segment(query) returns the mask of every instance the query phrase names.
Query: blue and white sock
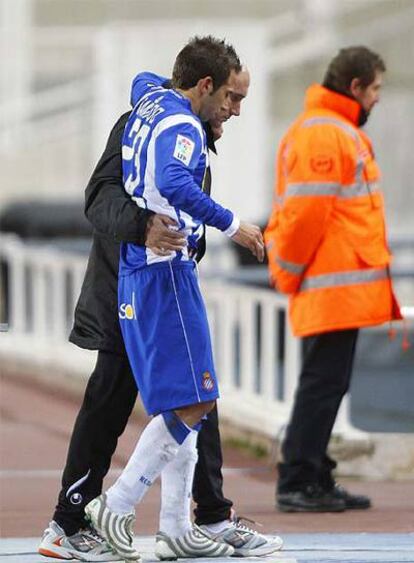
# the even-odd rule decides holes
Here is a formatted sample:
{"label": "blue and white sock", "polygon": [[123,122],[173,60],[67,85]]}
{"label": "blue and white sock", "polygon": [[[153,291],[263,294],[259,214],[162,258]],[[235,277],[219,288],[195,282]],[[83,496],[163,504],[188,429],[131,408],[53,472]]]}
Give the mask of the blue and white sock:
{"label": "blue and white sock", "polygon": [[180,447],[178,453],[174,459],[165,466],[161,474],[161,501],[160,522],[159,529],[171,537],[176,538],[185,534],[191,527],[191,502],[194,471],[198,456],[196,447],[198,432],[192,430]]}
{"label": "blue and white sock", "polygon": [[135,505],[140,502],[149,488],[161,473],[166,465],[174,459],[178,452],[181,444],[191,431],[174,413],[167,413],[167,417],[161,414],[154,417],[146,427],[140,437],[133,453],[119,478],[107,492],[107,503],[110,510],[120,514],[124,514],[133,511]]}

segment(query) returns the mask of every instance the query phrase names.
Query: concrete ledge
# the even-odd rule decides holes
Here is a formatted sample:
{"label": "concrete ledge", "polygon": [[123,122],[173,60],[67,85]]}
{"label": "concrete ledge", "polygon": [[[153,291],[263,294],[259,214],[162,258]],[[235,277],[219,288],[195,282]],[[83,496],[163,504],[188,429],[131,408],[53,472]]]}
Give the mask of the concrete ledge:
{"label": "concrete ledge", "polygon": [[[377,480],[414,480],[414,434],[402,434],[364,433],[356,430],[354,436],[346,437],[338,433],[333,435],[329,449],[335,459],[339,461],[337,476]],[[0,356],[1,373],[9,376],[27,380],[49,390],[53,388],[54,392],[62,392],[82,398],[88,375],[92,372],[97,353],[78,350],[73,347],[76,352],[72,366],[64,368],[46,360],[35,362],[22,358],[18,359],[12,358],[8,355]],[[233,445],[249,451],[250,455],[262,457],[265,464],[273,465],[281,460],[280,447],[283,436],[283,428],[278,417],[274,436],[269,436],[269,429],[265,432],[250,429],[239,421],[230,420],[228,404],[221,413],[219,404],[221,434],[223,441],[231,441]],[[143,413],[139,401],[136,407],[137,414]]]}

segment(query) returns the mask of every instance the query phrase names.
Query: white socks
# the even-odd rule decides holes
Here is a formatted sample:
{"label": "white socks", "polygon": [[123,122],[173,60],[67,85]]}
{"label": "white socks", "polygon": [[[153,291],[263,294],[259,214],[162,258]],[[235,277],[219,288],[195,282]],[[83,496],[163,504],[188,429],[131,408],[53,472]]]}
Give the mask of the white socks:
{"label": "white socks", "polygon": [[162,415],[157,415],[148,424],[141,435],[135,449],[121,475],[115,483],[107,492],[107,503],[109,509],[119,514],[125,514],[133,511],[135,506],[143,497],[149,488],[168,463],[174,459],[180,447],[167,428]]}
{"label": "white socks", "polygon": [[191,527],[190,510],[191,506],[192,486],[195,466],[197,461],[197,452],[196,445],[198,433],[197,431],[192,430],[179,448],[178,453],[174,460],[167,464],[161,473],[161,500],[160,523],[159,529],[171,537],[176,538],[185,534]]}
{"label": "white socks", "polygon": [[[124,514],[133,512],[135,505],[139,503],[156,478],[161,474],[161,497],[160,530],[171,537],[176,538],[185,534],[191,527],[190,511],[194,470],[197,460],[197,452],[196,445],[198,432],[187,427],[181,430],[189,433],[180,446],[167,427],[166,420],[161,414],[152,419],[142,433],[134,451],[121,475],[115,483],[107,492],[107,504],[109,509],[119,514]],[[172,430],[176,432],[177,428],[175,424]]]}

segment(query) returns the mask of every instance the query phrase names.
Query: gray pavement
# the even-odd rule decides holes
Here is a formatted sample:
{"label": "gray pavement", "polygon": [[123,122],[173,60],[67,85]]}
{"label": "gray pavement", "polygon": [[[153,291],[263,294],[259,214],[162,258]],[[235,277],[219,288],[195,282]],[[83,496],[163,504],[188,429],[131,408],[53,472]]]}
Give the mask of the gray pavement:
{"label": "gray pavement", "polygon": [[[257,563],[315,563],[341,562],[352,563],[414,563],[414,533],[400,534],[383,534],[362,533],[358,534],[284,534],[285,545],[282,551],[268,557],[254,558]],[[50,558],[45,558],[35,553],[40,538],[11,538],[9,539],[0,539],[0,562],[5,563],[38,563],[57,562],[62,560]],[[136,537],[135,545],[143,557],[144,563],[148,563],[156,561],[153,554],[153,537],[149,536]],[[199,558],[197,563],[211,563],[211,559]],[[228,558],[222,558],[214,560],[218,563],[224,563]],[[240,558],[232,558],[231,562],[236,563]]]}
{"label": "gray pavement", "polygon": [[[256,459],[227,444],[224,449],[225,465],[224,472],[226,496],[234,500],[238,515],[247,515],[262,524],[258,531],[265,534],[276,534],[282,536],[285,542],[284,549],[276,555],[256,559],[260,563],[288,563],[325,563],[329,562],[362,563],[414,563],[414,480],[397,482],[345,480],[344,484],[354,492],[368,494],[373,499],[373,509],[331,514],[278,513],[274,508],[275,469],[268,461]],[[0,412],[0,563],[46,563],[60,560],[43,557],[37,554],[37,547],[44,529],[52,514],[73,422],[79,407],[79,399],[64,394],[60,389],[43,387],[22,378],[1,377]],[[148,492],[137,515],[137,548],[142,552],[145,563],[154,562],[152,534],[157,530],[159,510],[159,483]],[[111,483],[125,463],[134,447],[144,421],[139,417],[133,417],[119,443],[107,484]]]}

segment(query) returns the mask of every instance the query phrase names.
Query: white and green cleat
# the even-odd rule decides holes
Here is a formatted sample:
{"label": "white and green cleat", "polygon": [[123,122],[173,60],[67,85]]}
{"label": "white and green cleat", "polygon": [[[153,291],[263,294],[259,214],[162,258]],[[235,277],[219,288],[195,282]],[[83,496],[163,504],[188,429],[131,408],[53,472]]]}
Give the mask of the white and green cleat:
{"label": "white and green cleat", "polygon": [[231,546],[215,541],[202,531],[197,525],[193,524],[192,528],[185,534],[177,538],[173,538],[162,532],[158,532],[156,536],[155,554],[158,559],[162,561],[166,561],[175,560],[179,558],[216,557],[224,557],[233,555],[234,550]]}
{"label": "white and green cleat", "polygon": [[106,504],[106,494],[103,494],[92,500],[85,508],[86,517],[89,519],[93,526],[117,554],[125,561],[129,563],[141,563],[141,557],[139,553],[133,546],[135,515],[133,512],[126,514],[118,514],[110,510]]}

